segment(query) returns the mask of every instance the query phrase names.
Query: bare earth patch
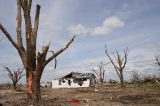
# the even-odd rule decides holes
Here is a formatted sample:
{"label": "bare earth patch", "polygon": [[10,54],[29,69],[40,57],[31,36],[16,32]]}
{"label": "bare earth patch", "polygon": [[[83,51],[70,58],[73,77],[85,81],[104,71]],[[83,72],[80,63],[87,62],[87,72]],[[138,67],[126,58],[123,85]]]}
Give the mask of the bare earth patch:
{"label": "bare earth patch", "polygon": [[[88,88],[84,88],[64,89],[59,89],[43,88],[42,91],[42,105],[40,106],[159,106],[160,102],[160,89],[151,89],[140,87],[132,87],[120,88],[116,86],[112,86],[104,85],[106,86],[101,86]],[[26,104],[26,97],[25,88],[22,88],[24,89],[18,92],[13,90],[7,89],[0,89],[0,103],[1,103],[5,106],[25,106]],[[66,101],[73,99],[80,100],[80,102],[73,103],[69,103]]]}

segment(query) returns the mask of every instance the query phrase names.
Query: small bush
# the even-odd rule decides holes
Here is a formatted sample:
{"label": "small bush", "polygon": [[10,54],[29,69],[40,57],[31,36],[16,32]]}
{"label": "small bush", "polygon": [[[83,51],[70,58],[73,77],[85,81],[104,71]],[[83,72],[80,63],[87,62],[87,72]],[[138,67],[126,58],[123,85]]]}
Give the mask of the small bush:
{"label": "small bush", "polygon": [[0,89],[8,89],[12,88],[12,83],[11,85],[8,81],[7,83],[4,83],[0,84]]}
{"label": "small bush", "polygon": [[143,79],[143,83],[155,83],[157,79],[155,76],[149,76],[151,75],[144,77]]}
{"label": "small bush", "polygon": [[118,83],[118,81],[110,79],[109,82],[110,83]]}
{"label": "small bush", "polygon": [[136,72],[134,70],[132,73],[132,77],[131,82],[138,83],[142,82],[141,81],[140,75]]}

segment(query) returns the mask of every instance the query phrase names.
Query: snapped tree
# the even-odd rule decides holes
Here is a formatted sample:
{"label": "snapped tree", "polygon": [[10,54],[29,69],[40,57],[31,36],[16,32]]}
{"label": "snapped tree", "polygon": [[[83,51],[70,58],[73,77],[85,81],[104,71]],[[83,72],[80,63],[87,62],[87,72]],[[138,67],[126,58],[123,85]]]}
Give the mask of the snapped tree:
{"label": "snapped tree", "polygon": [[19,81],[25,74],[23,74],[23,72],[24,68],[19,67],[15,70],[11,70],[10,68],[6,67],[4,67],[5,71],[9,72],[8,73],[8,75],[12,82],[13,88],[15,91],[17,87],[17,84]]}
{"label": "snapped tree", "polygon": [[[36,105],[40,103],[41,99],[40,86],[40,82],[42,74],[46,65],[54,59],[65,50],[67,49],[74,40],[75,36],[62,48],[55,52],[53,52],[51,56],[47,56],[49,50],[50,44],[44,45],[43,44],[42,51],[36,51],[37,34],[38,30],[39,22],[40,10],[40,6],[41,5],[37,4],[35,14],[34,25],[31,21],[31,14],[32,0],[17,0],[17,19],[16,17],[17,23],[16,31],[17,33],[17,42],[15,42],[15,41],[10,34],[0,22],[0,29],[16,49],[18,52],[23,64],[26,71],[26,81],[28,81],[29,76],[31,76],[32,84],[31,89],[32,93],[29,95],[27,95],[27,103],[34,103],[31,105]],[[25,32],[25,39],[22,35],[22,13],[24,14]],[[25,48],[24,45],[24,38],[26,42]]]}
{"label": "snapped tree", "polygon": [[90,71],[93,71],[95,73],[99,80],[101,84],[103,84],[105,79],[105,75],[106,69],[105,71],[104,65],[106,65],[110,63],[110,62],[105,64],[102,62],[100,62],[99,66],[98,64],[98,69],[94,69],[94,68]]}
{"label": "snapped tree", "polygon": [[129,52],[128,48],[124,49],[123,52],[123,56],[122,54],[120,55],[118,51],[116,51],[116,55],[113,51],[113,55],[115,59],[113,60],[109,54],[107,48],[106,48],[105,52],[110,61],[114,67],[114,68],[116,71],[121,83],[121,87],[125,87],[124,82],[123,72],[127,62],[128,52]]}

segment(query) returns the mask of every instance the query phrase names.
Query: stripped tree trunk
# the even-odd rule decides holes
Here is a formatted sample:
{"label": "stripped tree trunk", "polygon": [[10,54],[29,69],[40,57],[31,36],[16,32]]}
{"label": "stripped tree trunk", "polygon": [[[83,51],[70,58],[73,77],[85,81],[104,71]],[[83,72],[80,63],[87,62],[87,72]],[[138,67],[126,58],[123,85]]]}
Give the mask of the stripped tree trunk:
{"label": "stripped tree trunk", "polygon": [[[17,50],[21,58],[21,59],[26,71],[26,81],[28,82],[29,75],[32,75],[32,89],[31,87],[32,92],[31,95],[29,95],[27,96],[28,100],[27,99],[28,103],[32,103],[33,105],[37,105],[39,104],[41,100],[40,87],[40,82],[43,71],[45,67],[48,63],[54,59],[65,50],[68,48],[73,41],[75,37],[75,36],[62,48],[60,49],[56,52],[52,52],[53,54],[48,58],[47,59],[47,54],[50,46],[50,42],[49,44],[42,47],[42,51],[40,52],[36,52],[37,36],[38,29],[39,23],[40,9],[40,5],[37,4],[35,14],[35,18],[34,23],[32,26],[30,11],[31,11],[32,1],[33,0],[17,0],[17,19],[16,17],[17,23],[17,30],[16,28],[17,34],[17,42],[14,41],[12,37],[9,33],[3,26],[0,22],[0,28],[4,34],[12,44]],[[21,17],[22,12],[22,10],[24,15],[25,29],[25,33],[26,47],[23,46],[23,42],[22,31],[21,24],[22,26],[22,15]]]}

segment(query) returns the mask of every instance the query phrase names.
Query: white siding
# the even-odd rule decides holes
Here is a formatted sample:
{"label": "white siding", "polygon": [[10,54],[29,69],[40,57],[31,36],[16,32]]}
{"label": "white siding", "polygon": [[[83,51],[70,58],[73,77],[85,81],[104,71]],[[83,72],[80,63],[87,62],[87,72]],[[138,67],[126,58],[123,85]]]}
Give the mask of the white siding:
{"label": "white siding", "polygon": [[72,78],[71,80],[70,78],[71,84],[71,85],[68,84],[68,80],[64,79],[65,82],[63,83],[62,81],[60,86],[59,84],[59,80],[52,80],[52,88],[71,88],[84,87],[89,87],[90,83],[90,81],[88,78],[87,80],[83,82],[82,86],[81,87],[78,83],[74,83]]}

